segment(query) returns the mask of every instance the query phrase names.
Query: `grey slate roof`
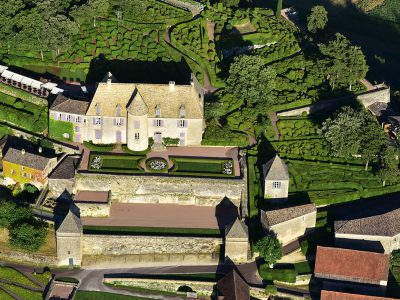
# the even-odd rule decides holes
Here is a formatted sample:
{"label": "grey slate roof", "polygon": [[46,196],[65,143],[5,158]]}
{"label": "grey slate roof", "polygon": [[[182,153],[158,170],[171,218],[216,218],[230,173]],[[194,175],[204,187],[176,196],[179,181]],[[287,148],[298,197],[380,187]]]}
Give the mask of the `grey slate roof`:
{"label": "grey slate roof", "polygon": [[248,229],[246,225],[241,221],[238,219],[236,219],[231,225],[227,226],[225,232],[226,238],[248,238]]}
{"label": "grey slate roof", "polygon": [[382,102],[376,102],[368,106],[368,110],[370,110],[373,115],[380,117],[388,108],[388,103]]}
{"label": "grey slate roof", "polygon": [[5,161],[17,164],[38,170],[44,170],[49,162],[51,158],[43,155],[39,153],[32,153],[27,151],[23,154],[24,153],[20,150],[10,147],[5,155],[3,159],[3,161]]}
{"label": "grey slate roof", "polygon": [[81,233],[82,231],[82,224],[80,218],[78,217],[70,210],[63,221],[60,226],[57,230],[57,233]]}
{"label": "grey slate roof", "polygon": [[72,99],[68,98],[63,95],[59,94],[53,103],[50,108],[50,110],[59,112],[63,112],[68,113],[80,115],[85,115],[87,111],[89,106],[89,102],[85,101]]}
{"label": "grey slate roof", "polygon": [[249,286],[238,273],[234,270],[233,270],[217,282],[218,295],[223,295],[225,300],[249,300],[250,298]]}
{"label": "grey slate roof", "polygon": [[265,214],[266,225],[268,226],[272,226],[292,219],[311,213],[316,211],[316,206],[312,203],[308,204],[306,204],[277,209],[274,210],[262,211],[263,214]]}
{"label": "grey slate roof", "polygon": [[264,178],[267,180],[289,180],[289,174],[287,165],[284,162],[277,154],[276,156],[266,163],[263,167],[264,174]]}
{"label": "grey slate roof", "polygon": [[49,176],[50,179],[70,179],[75,177],[75,171],[78,167],[79,159],[78,157],[67,156],[54,170]]}
{"label": "grey slate roof", "polygon": [[350,234],[370,235],[375,236],[394,236],[400,233],[400,208],[399,208],[386,212],[378,214],[371,216],[354,218],[349,220],[339,220],[334,222],[335,233]]}

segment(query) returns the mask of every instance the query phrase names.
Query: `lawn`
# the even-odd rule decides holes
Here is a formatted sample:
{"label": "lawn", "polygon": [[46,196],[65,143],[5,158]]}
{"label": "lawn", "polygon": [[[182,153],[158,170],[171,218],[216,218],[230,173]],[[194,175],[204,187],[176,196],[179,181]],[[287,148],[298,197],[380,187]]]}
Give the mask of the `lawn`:
{"label": "lawn", "polygon": [[[139,166],[139,161],[146,156],[140,156],[109,154],[95,153],[91,153],[90,156],[89,171],[101,172],[122,173],[143,173],[143,170]],[[101,157],[101,167],[98,169],[92,167],[93,161],[96,157]]]}
{"label": "lawn", "polygon": [[127,234],[130,235],[148,235],[163,236],[167,235],[172,236],[196,236],[219,237],[223,233],[218,229],[196,228],[175,228],[153,227],[138,227],[106,226],[84,226],[84,233],[89,234],[112,234],[123,235]]}
{"label": "lawn", "polygon": [[[174,163],[174,167],[171,173],[176,174],[183,173],[181,174],[198,175],[223,176],[234,177],[233,159],[222,159],[200,158],[196,158],[174,157],[169,157]],[[232,165],[231,170],[231,174],[223,174],[224,167],[224,163],[229,163]]]}
{"label": "lawn", "polygon": [[88,291],[82,291],[78,290],[74,298],[74,300],[147,300],[151,298],[146,298],[131,296],[124,295],[111,293],[102,292]]}
{"label": "lawn", "polygon": [[25,289],[21,287],[15,286],[10,284],[0,283],[0,286],[4,287],[14,293],[22,299],[25,300],[41,300],[43,299],[42,292],[30,291],[32,290]]}
{"label": "lawn", "polygon": [[36,288],[40,287],[37,285],[20,272],[12,268],[8,267],[0,267],[0,279],[4,279],[19,283],[28,286]]}
{"label": "lawn", "polygon": [[0,290],[0,299],[5,300],[15,300],[15,299],[2,290]]}

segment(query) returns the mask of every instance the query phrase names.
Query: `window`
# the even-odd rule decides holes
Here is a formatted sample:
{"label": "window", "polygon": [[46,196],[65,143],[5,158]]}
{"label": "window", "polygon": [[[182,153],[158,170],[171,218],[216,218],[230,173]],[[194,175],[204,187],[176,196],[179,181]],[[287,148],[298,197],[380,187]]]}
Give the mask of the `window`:
{"label": "window", "polygon": [[122,119],[120,118],[115,118],[114,124],[117,126],[121,126],[122,124]]}
{"label": "window", "polygon": [[29,178],[29,174],[25,172],[22,172],[22,177],[27,178]]}
{"label": "window", "polygon": [[121,117],[121,105],[118,104],[116,107],[115,116],[117,117]]}
{"label": "window", "polygon": [[13,169],[11,169],[11,174],[14,175],[15,174],[15,170]]}
{"label": "window", "polygon": [[161,127],[162,125],[162,120],[156,120],[155,124],[157,124],[154,126],[158,127]]}
{"label": "window", "polygon": [[66,121],[71,121],[71,115],[67,114],[66,117]]}
{"label": "window", "polygon": [[101,105],[97,104],[95,106],[96,115],[100,115],[100,106]]}
{"label": "window", "polygon": [[61,112],[60,114],[59,112],[58,115],[56,119],[61,120],[62,116]]}
{"label": "window", "polygon": [[187,124],[185,120],[179,120],[178,123],[178,127],[184,128],[184,126],[185,128]]}
{"label": "window", "polygon": [[82,122],[81,121],[81,120],[80,116],[76,116],[75,118],[75,122],[78,123]]}
{"label": "window", "polygon": [[97,139],[101,139],[102,134],[101,136],[101,130],[95,130],[95,138]]}
{"label": "window", "polygon": [[94,118],[94,124],[97,125],[101,125],[101,117],[98,117]]}
{"label": "window", "polygon": [[75,132],[78,133],[79,133],[80,129],[80,127],[79,126],[75,126]]}
{"label": "window", "polygon": [[159,105],[158,104],[155,108],[155,113],[156,117],[161,117],[161,110]]}
{"label": "window", "polygon": [[281,182],[276,181],[272,183],[272,188],[275,189],[280,189],[281,187]]}
{"label": "window", "polygon": [[134,129],[140,129],[140,121],[139,120],[135,120],[134,123]]}
{"label": "window", "polygon": [[136,139],[134,140],[139,140],[140,138],[140,134],[139,133],[135,133],[134,138]]}
{"label": "window", "polygon": [[180,110],[180,118],[185,118],[185,114],[186,114],[185,110],[185,106],[183,105],[181,105]]}

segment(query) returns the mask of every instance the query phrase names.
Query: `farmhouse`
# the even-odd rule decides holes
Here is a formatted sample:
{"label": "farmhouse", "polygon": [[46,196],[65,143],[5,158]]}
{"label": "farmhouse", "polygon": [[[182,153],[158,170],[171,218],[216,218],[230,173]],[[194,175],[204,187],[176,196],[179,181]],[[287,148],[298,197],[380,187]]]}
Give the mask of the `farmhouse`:
{"label": "farmhouse", "polygon": [[48,156],[42,153],[42,149],[39,147],[37,151],[33,151],[29,149],[9,147],[3,158],[3,173],[6,184],[14,184],[18,183],[22,185],[25,184],[31,184],[35,186],[39,189],[43,188],[43,186],[47,184],[48,175],[57,164],[57,158]]}
{"label": "farmhouse", "polygon": [[166,84],[152,84],[118,83],[110,72],[102,82],[98,83],[94,97],[90,103],[66,98],[60,95],[50,108],[50,135],[61,134],[63,137],[77,142],[90,141],[97,144],[127,144],[128,148],[135,151],[141,151],[149,148],[149,139],[157,145],[165,144],[169,142],[183,146],[200,145],[204,128],[204,92],[194,76],[190,85],[177,85],[173,82]]}
{"label": "farmhouse", "polygon": [[323,282],[323,289],[342,292],[351,291],[362,294],[378,296],[385,294],[388,279],[389,265],[389,255],[364,251],[359,251],[347,249],[326,247],[318,246],[317,249],[314,276]]}
{"label": "farmhouse", "polygon": [[349,248],[360,249],[379,252],[390,253],[395,250],[400,248],[400,207],[386,212],[379,212],[369,216],[362,216],[345,220],[341,220],[335,221],[335,243],[337,246]]}
{"label": "farmhouse", "polygon": [[265,211],[261,210],[261,222],[264,230],[275,235],[280,241],[284,245],[312,231],[315,227],[317,210],[314,204],[305,204],[301,205],[288,207]]}

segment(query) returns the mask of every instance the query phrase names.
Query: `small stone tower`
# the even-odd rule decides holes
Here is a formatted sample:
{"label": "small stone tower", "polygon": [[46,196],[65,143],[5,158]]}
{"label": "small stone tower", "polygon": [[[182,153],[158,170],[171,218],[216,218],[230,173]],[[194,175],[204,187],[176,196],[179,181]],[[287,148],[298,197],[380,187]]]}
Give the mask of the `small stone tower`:
{"label": "small stone tower", "polygon": [[82,224],[80,218],[75,215],[72,211],[69,211],[67,215],[56,232],[57,252],[58,265],[63,266],[67,266],[71,267],[76,266],[80,266],[82,258],[82,241],[83,229]]}
{"label": "small stone tower", "polygon": [[263,166],[264,180],[264,198],[269,198],[286,200],[288,198],[289,182],[289,174],[287,166],[280,157],[277,155],[269,161]]}
{"label": "small stone tower", "polygon": [[136,88],[134,94],[132,101],[128,105],[127,110],[128,114],[127,119],[127,146],[130,150],[135,151],[145,151],[148,147],[148,108],[138,90]]}
{"label": "small stone tower", "polygon": [[249,241],[248,230],[247,226],[243,222],[238,219],[236,219],[232,224],[226,227],[225,234],[225,256],[235,263],[239,263],[248,261],[249,257]]}

